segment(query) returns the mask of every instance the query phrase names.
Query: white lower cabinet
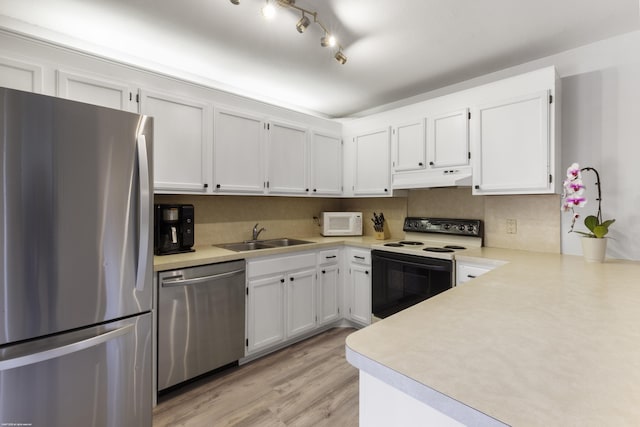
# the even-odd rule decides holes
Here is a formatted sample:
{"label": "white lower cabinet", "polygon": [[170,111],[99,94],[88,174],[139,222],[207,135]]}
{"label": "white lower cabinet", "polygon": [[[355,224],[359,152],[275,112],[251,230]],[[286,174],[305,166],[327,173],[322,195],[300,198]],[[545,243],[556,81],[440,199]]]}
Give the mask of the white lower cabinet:
{"label": "white lower cabinet", "polygon": [[298,335],[311,331],[316,327],[316,252],[306,252],[301,254],[267,257],[247,261],[247,355],[279,344]]}
{"label": "white lower cabinet", "polygon": [[348,308],[347,315],[349,319],[363,325],[369,325],[371,321],[371,261],[370,250],[350,248],[348,250],[348,276],[346,284],[346,295]]}
{"label": "white lower cabinet", "polygon": [[340,319],[339,300],[339,293],[342,288],[340,281],[340,270],[339,266],[340,256],[340,249],[331,249],[318,252],[318,265],[317,274],[318,278],[317,285],[317,316],[318,326],[326,325]]}

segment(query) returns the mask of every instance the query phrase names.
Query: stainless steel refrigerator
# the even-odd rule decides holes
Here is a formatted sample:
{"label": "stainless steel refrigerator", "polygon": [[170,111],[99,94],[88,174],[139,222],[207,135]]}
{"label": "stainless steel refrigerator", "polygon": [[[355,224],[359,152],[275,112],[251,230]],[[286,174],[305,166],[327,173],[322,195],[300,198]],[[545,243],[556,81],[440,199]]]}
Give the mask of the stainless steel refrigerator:
{"label": "stainless steel refrigerator", "polygon": [[41,95],[0,88],[0,239],[0,425],[150,427],[152,399],[151,374],[152,243],[152,119],[148,117]]}

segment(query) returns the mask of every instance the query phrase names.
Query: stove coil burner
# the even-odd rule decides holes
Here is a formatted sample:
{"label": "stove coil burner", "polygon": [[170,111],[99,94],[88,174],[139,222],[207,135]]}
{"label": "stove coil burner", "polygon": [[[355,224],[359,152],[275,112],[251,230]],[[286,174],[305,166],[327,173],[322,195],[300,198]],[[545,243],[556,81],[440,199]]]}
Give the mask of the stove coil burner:
{"label": "stove coil burner", "polygon": [[385,244],[384,245],[384,246],[391,247],[403,247],[404,245],[400,243],[387,243]]}
{"label": "stove coil burner", "polygon": [[400,241],[399,243],[400,245],[413,246],[419,246],[424,244],[424,243],[416,241]]}
{"label": "stove coil burner", "polygon": [[434,252],[439,252],[443,253],[454,252],[454,249],[443,247],[426,247],[428,248],[424,248],[423,251]]}
{"label": "stove coil burner", "polygon": [[466,249],[466,247],[455,245],[447,245],[443,248],[458,250],[462,250]]}

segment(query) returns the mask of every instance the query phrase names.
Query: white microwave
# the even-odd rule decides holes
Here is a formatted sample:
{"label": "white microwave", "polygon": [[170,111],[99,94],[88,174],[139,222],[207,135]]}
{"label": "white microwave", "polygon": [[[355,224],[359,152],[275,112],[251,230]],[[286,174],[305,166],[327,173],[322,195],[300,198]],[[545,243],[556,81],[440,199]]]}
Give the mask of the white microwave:
{"label": "white microwave", "polygon": [[357,236],[362,235],[362,212],[322,212],[322,230],[321,234],[324,236]]}

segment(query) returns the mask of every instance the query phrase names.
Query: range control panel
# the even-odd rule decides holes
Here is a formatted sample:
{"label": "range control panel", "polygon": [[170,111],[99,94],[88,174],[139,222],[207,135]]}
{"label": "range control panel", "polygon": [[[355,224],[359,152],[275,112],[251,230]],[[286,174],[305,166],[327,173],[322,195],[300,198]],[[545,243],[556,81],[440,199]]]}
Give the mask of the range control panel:
{"label": "range control panel", "polygon": [[482,237],[482,220],[458,219],[430,218],[418,217],[406,217],[404,221],[403,231],[408,232],[437,233],[454,235],[458,235],[476,237]]}

